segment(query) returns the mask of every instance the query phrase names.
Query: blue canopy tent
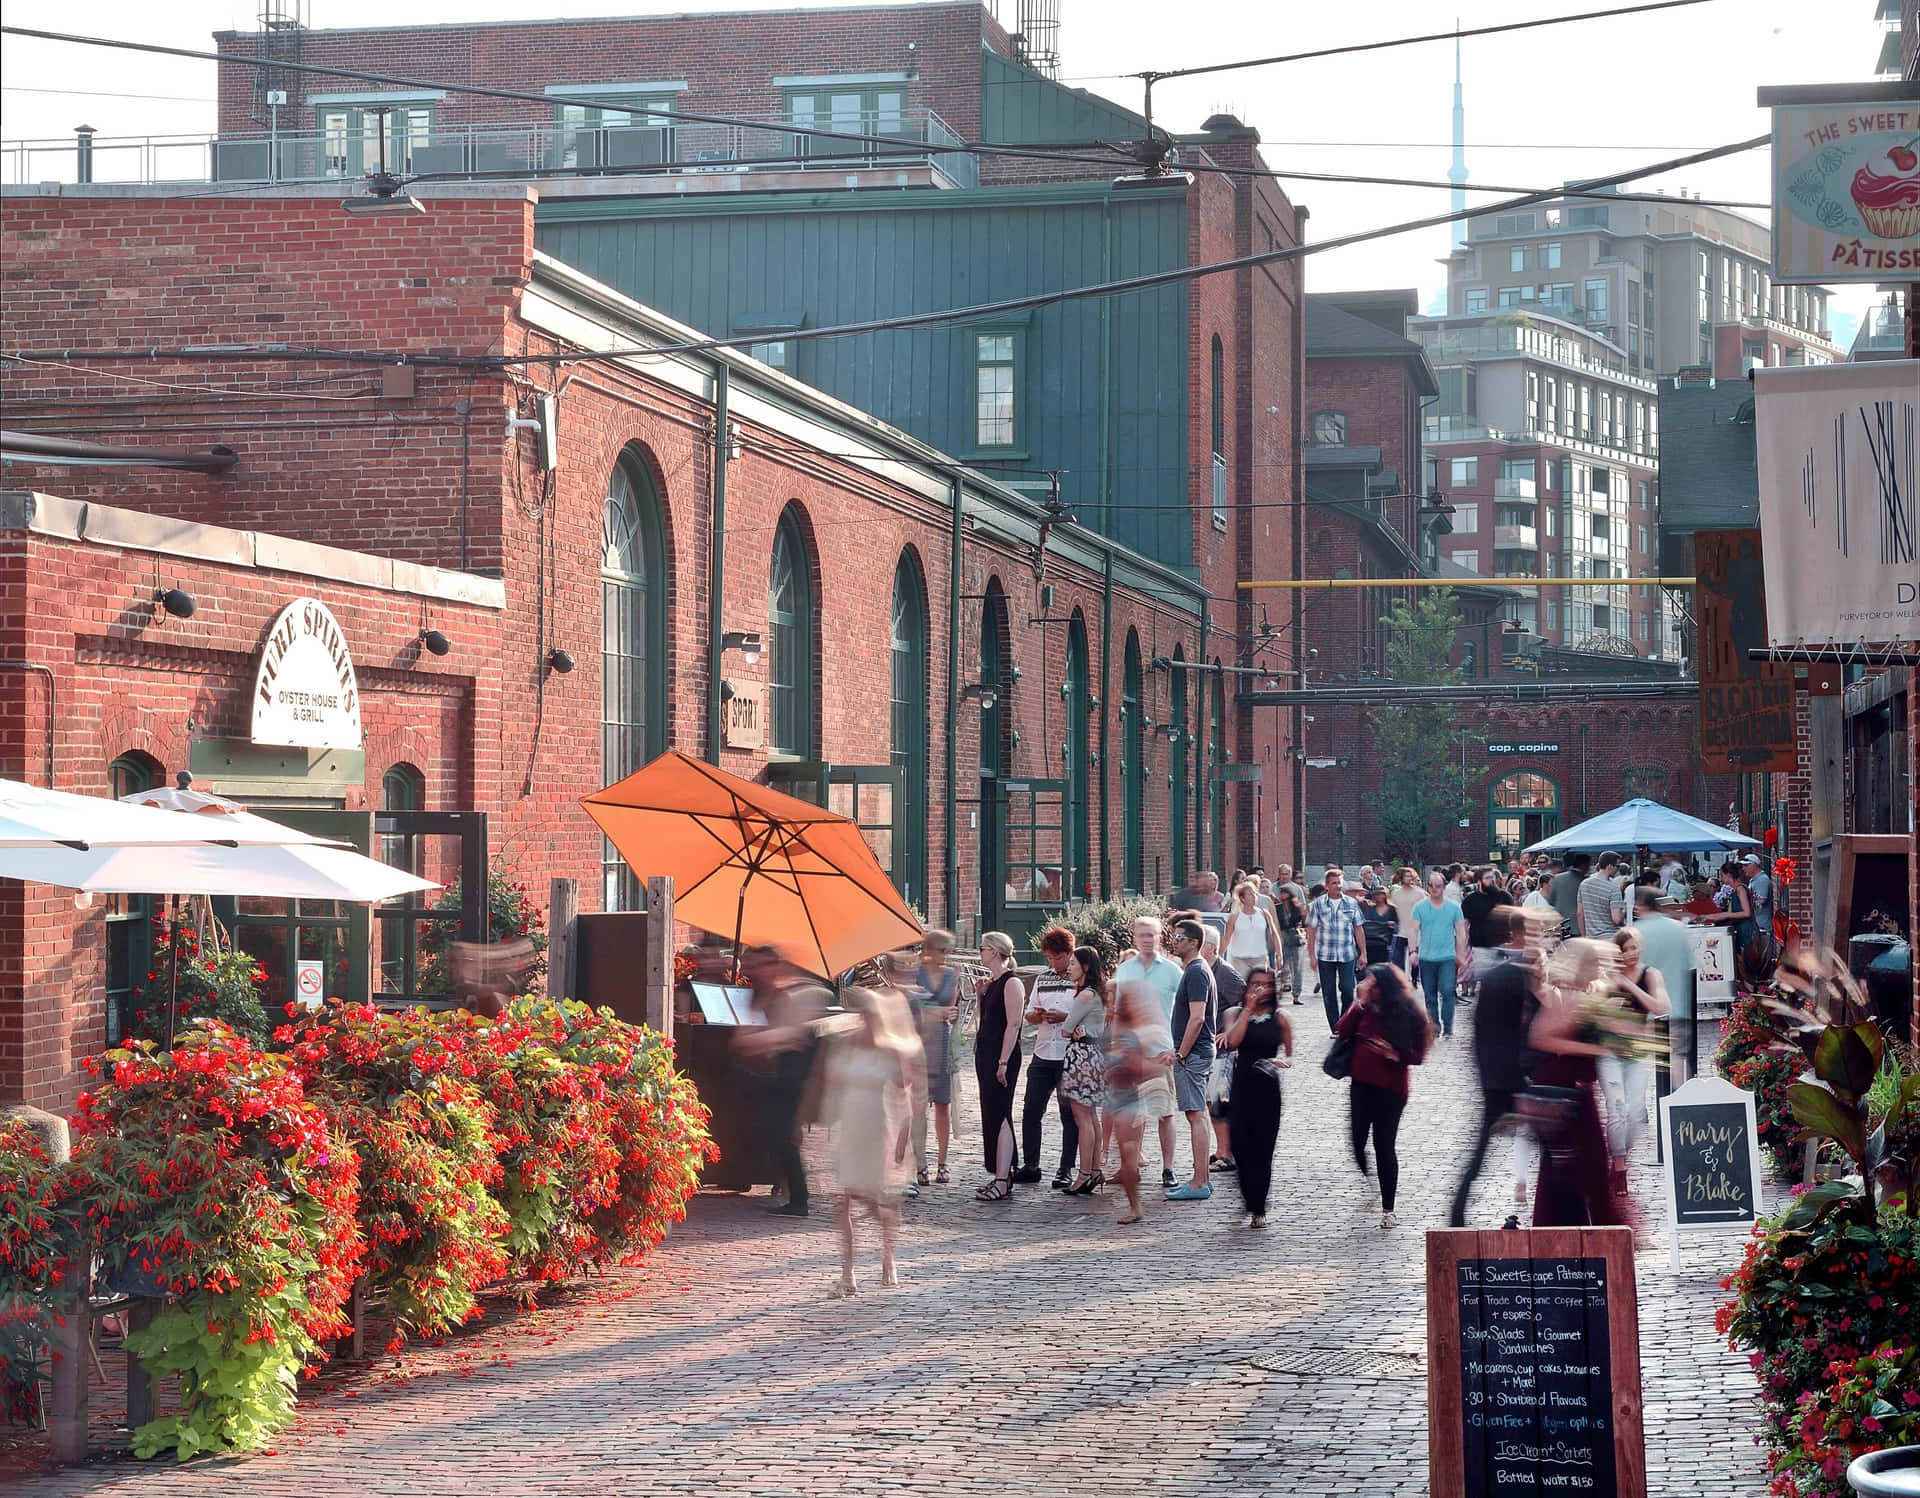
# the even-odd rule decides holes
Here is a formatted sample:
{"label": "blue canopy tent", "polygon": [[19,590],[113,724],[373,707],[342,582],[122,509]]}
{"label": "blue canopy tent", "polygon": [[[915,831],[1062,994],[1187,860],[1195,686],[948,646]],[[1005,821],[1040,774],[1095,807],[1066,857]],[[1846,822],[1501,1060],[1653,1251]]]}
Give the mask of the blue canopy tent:
{"label": "blue canopy tent", "polygon": [[1760,841],[1698,818],[1681,813],[1644,798],[1636,798],[1532,845],[1525,850],[1528,854],[1643,850],[1661,853],[1761,848]]}

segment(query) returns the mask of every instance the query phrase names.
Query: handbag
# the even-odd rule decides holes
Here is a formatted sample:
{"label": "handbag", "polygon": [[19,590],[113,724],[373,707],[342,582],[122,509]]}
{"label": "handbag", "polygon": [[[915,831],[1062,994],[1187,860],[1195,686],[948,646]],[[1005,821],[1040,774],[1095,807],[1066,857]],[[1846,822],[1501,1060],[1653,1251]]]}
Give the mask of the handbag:
{"label": "handbag", "polygon": [[1207,1101],[1211,1104],[1225,1104],[1229,1098],[1234,1059],[1231,1053],[1217,1054],[1211,1063],[1206,1090]]}
{"label": "handbag", "polygon": [[1356,1037],[1350,1034],[1336,1037],[1322,1061],[1323,1072],[1334,1079],[1344,1079],[1350,1077],[1353,1058],[1357,1045]]}

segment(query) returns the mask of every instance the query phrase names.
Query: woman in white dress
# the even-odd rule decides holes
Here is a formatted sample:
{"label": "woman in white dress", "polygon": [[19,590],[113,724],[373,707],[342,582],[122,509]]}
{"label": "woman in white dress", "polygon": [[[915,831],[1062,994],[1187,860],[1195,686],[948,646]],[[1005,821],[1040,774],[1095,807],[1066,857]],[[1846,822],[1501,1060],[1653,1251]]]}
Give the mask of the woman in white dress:
{"label": "woman in white dress", "polygon": [[835,1127],[836,1164],[840,1193],[836,1211],[843,1272],[834,1294],[843,1297],[855,1294],[853,1208],[858,1201],[879,1224],[881,1240],[881,1285],[891,1288],[899,1283],[894,1258],[902,1190],[907,1180],[906,1133],[908,1090],[920,1045],[912,1027],[899,998],[863,989],[848,990],[846,1006],[860,1022],[835,1042],[828,1056],[824,1080],[825,1119]]}
{"label": "woman in white dress", "polygon": [[1233,902],[1222,937],[1222,956],[1243,979],[1256,967],[1268,967],[1281,948],[1281,936],[1271,909],[1258,906],[1258,886],[1247,879],[1233,888]]}

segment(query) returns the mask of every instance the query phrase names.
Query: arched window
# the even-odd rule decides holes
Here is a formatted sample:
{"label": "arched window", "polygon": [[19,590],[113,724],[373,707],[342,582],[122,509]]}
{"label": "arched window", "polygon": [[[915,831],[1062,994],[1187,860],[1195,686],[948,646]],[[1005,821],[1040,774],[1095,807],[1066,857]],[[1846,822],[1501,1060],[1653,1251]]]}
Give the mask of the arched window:
{"label": "arched window", "polygon": [[924,584],[912,553],[902,554],[894,575],[891,640],[891,763],[901,771],[901,804],[893,809],[896,837],[894,877],[904,897],[925,909],[927,900],[928,752],[928,615]]}
{"label": "arched window", "polygon": [[1069,623],[1064,689],[1065,709],[1065,731],[1061,748],[1064,780],[1063,832],[1066,892],[1070,898],[1089,897],[1088,772],[1091,703],[1087,630],[1081,611],[1075,608]]}
{"label": "arched window", "polygon": [[797,507],[788,505],[776,527],[769,586],[769,648],[768,652],[770,749],[777,756],[799,759],[815,759],[813,672],[816,656],[814,582],[805,536]]}
{"label": "arched window", "polygon": [[1217,461],[1223,459],[1225,450],[1224,373],[1224,352],[1221,338],[1214,334],[1211,344],[1210,379],[1210,406],[1211,450]]}
{"label": "arched window", "polygon": [[1169,788],[1172,859],[1171,875],[1176,888],[1187,883],[1190,870],[1188,817],[1192,736],[1189,721],[1189,688],[1183,648],[1176,645],[1173,657],[1174,665],[1170,680],[1171,722],[1171,744]]}
{"label": "arched window", "polygon": [[1219,668],[1223,663],[1216,657],[1212,674],[1211,768],[1209,793],[1212,834],[1212,865],[1224,880],[1228,873],[1226,784],[1223,773],[1230,756],[1226,740],[1225,677]]}
{"label": "arched window", "polygon": [[1142,666],[1138,633],[1130,628],[1126,639],[1121,710],[1123,755],[1124,839],[1123,888],[1130,892],[1140,891],[1143,883],[1143,829],[1145,770],[1145,741]]}
{"label": "arched window", "polygon": [[416,767],[406,762],[398,762],[385,771],[382,777],[382,797],[383,809],[389,811],[411,811],[424,809],[424,777]]}
{"label": "arched window", "polygon": [[1559,824],[1558,790],[1553,780],[1539,771],[1517,770],[1503,775],[1489,788],[1489,829],[1492,845],[1509,855],[1557,832]]}
{"label": "arched window", "polygon": [[[120,1045],[132,1024],[134,1010],[140,1007],[154,951],[153,923],[155,908],[153,896],[119,894],[104,897],[106,920],[106,986],[105,1040],[108,1046]],[[154,788],[159,780],[159,767],[144,754],[130,753],[113,760],[108,771],[110,793],[115,799]]]}
{"label": "arched window", "polygon": [[[665,747],[665,576],[659,500],[650,471],[638,454],[630,451],[617,462],[611,475],[603,515],[602,598],[602,779],[607,785],[637,770]],[[636,909],[642,902],[641,885],[610,842],[603,839],[603,910]]]}

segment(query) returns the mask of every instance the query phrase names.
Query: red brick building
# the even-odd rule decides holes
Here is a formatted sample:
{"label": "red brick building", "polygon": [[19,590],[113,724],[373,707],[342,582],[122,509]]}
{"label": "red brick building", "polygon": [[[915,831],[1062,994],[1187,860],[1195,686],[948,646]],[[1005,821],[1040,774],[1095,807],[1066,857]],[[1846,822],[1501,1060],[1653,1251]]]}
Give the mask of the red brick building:
{"label": "red brick building", "polygon": [[[1720,821],[1726,788],[1699,774],[1695,712],[1698,689],[1671,665],[1557,647],[1530,630],[1532,601],[1485,568],[1471,572],[1452,555],[1487,538],[1461,526],[1462,508],[1494,494],[1495,455],[1461,487],[1448,487],[1449,473],[1423,485],[1422,409],[1438,389],[1426,349],[1405,331],[1416,304],[1410,292],[1312,295],[1307,323],[1307,577],[1332,580],[1449,577],[1460,621],[1450,662],[1470,685],[1485,685],[1485,700],[1461,704],[1453,720],[1464,821],[1431,831],[1430,858],[1474,863],[1503,856],[1638,794]],[[1310,655],[1305,685],[1335,694],[1304,707],[1301,738],[1307,855],[1312,863],[1369,861],[1383,854],[1379,798],[1384,767],[1372,743],[1369,710],[1386,702],[1387,615],[1419,591],[1383,585],[1301,593],[1301,644]],[[1590,684],[1596,698],[1624,679],[1644,681],[1644,699],[1584,703],[1499,700],[1520,683]],[[1473,450],[1450,442],[1448,453]]]}
{"label": "red brick building", "polygon": [[[424,194],[425,214],[371,219],[342,213],[337,194],[285,189],[225,198],[120,189],[9,192],[1,252],[9,282],[9,364],[0,383],[10,430],[140,452],[136,467],[10,467],[44,494],[11,493],[0,508],[0,657],[24,668],[0,670],[0,774],[100,795],[192,767],[203,786],[290,808],[484,810],[495,856],[543,900],[548,875],[578,878],[583,910],[630,903],[635,894],[577,801],[670,745],[855,809],[900,885],[938,922],[1016,926],[1071,894],[1116,890],[1129,826],[1144,833],[1147,887],[1167,887],[1169,850],[1187,836],[1216,841],[1213,805],[1180,804],[1191,766],[1210,762],[1221,731],[1158,659],[1203,659],[1204,589],[795,380],[737,353],[649,354],[556,365],[496,358],[681,344],[687,330],[535,251],[529,190],[491,185]],[[67,890],[0,884],[0,1095],[59,1108],[78,1091],[77,1064],[106,1041],[113,911],[76,909]],[[326,603],[348,641],[365,701],[357,754],[251,744],[248,704],[263,641],[280,609],[301,598]],[[762,747],[738,722],[714,742],[722,687],[766,709]],[[236,342],[283,344],[285,359],[189,352]],[[234,459],[213,473],[165,465],[220,447]],[[194,596],[191,617],[174,617],[155,598],[173,588]],[[87,359],[71,351],[160,351],[139,361]],[[758,654],[730,646],[714,631],[758,637]]]}

